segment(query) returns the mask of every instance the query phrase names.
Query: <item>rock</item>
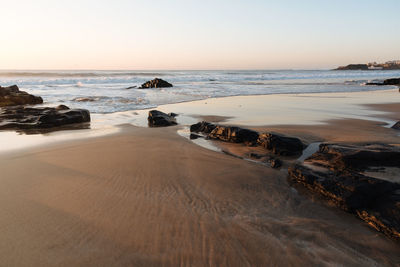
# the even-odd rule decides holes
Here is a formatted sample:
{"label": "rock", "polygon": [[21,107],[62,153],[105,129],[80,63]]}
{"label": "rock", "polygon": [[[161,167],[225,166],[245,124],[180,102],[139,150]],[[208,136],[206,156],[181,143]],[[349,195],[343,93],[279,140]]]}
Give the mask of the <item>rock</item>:
{"label": "rock", "polygon": [[139,89],[152,88],[158,88],[169,87],[173,87],[173,85],[164,80],[157,78],[153,79],[155,80],[148,81],[145,83],[143,83]]}
{"label": "rock", "polygon": [[400,167],[400,148],[395,146],[376,144],[360,146],[352,145],[326,144],[321,144],[318,152],[315,153],[305,161],[307,166],[296,164],[288,169],[289,178],[292,182],[301,184],[312,191],[317,193],[329,200],[329,202],[346,211],[355,214],[377,230],[382,232],[390,237],[400,240],[400,184],[387,180],[383,180],[367,176],[364,171],[377,167],[384,170],[382,167]]}
{"label": "rock", "polygon": [[275,154],[285,156],[291,156],[301,154],[303,150],[304,146],[300,139],[293,137],[286,137],[281,135],[270,133],[264,133],[260,134],[258,140],[257,139],[258,144],[271,151]]}
{"label": "rock", "polygon": [[272,168],[278,168],[282,166],[282,161],[280,159],[274,158],[270,158],[270,160],[269,161]]}
{"label": "rock", "polygon": [[207,121],[203,121],[198,123],[197,123],[190,126],[190,131],[193,132],[201,132],[207,134],[212,133],[210,132],[216,128],[216,127],[217,126],[211,123],[205,122]]}
{"label": "rock", "polygon": [[306,160],[308,162],[332,170],[344,172],[353,171],[362,171],[366,170],[370,167],[378,166],[395,167],[400,167],[400,148],[394,146],[379,144],[362,146],[331,144],[320,144],[319,150]]}
{"label": "rock", "polygon": [[312,191],[317,193],[329,200],[333,204],[348,212],[355,214],[375,229],[394,239],[400,240],[400,184],[395,183],[366,176],[356,172],[347,172],[346,174],[327,170],[325,171],[317,171],[302,165],[295,165],[289,168],[289,178],[292,182],[301,184]]}
{"label": "rock", "polygon": [[221,140],[222,141],[237,143],[245,143],[249,145],[253,145],[256,144],[258,137],[258,133],[255,131],[238,127],[228,126],[215,125],[204,121],[191,125],[190,130],[192,132],[201,132],[206,134],[209,139]]}
{"label": "rock", "polygon": [[369,68],[367,64],[350,64],[346,66],[341,66],[334,70],[368,70],[368,68]]}
{"label": "rock", "polygon": [[0,130],[11,129],[17,130],[30,129],[38,129],[49,128],[72,124],[86,122],[90,122],[90,114],[88,110],[82,109],[69,109],[66,105],[61,105],[55,108],[46,107],[42,108],[16,107],[5,107],[0,114]]}
{"label": "rock", "polygon": [[383,85],[400,85],[400,78],[390,78],[392,79],[388,79],[384,80]]}
{"label": "rock", "polygon": [[227,142],[240,143],[244,143],[250,145],[255,145],[257,142],[258,136],[259,136],[257,132],[252,130],[242,128],[238,127],[226,126],[217,126],[208,134],[208,138],[212,139],[221,140]]}
{"label": "rock", "polygon": [[126,88],[127,90],[130,89],[134,89],[138,87],[136,86],[131,86]]}
{"label": "rock", "polygon": [[13,86],[5,87],[1,87],[0,85],[0,107],[12,106],[21,105],[28,105],[39,104],[43,103],[43,99],[40,97],[29,94],[28,93],[24,91],[20,91],[17,85],[11,85]]}
{"label": "rock", "polygon": [[400,130],[400,121],[398,121],[398,122],[394,124],[391,128],[393,129]]}
{"label": "rock", "polygon": [[367,85],[376,85],[380,86],[387,85],[395,85],[400,86],[400,78],[390,78],[392,79],[387,79],[382,81],[374,82],[369,82],[365,84]]}
{"label": "rock", "polygon": [[148,123],[149,127],[163,127],[168,126],[177,125],[176,118],[175,120],[174,116],[170,116],[170,115],[157,110],[150,110],[148,116]]}

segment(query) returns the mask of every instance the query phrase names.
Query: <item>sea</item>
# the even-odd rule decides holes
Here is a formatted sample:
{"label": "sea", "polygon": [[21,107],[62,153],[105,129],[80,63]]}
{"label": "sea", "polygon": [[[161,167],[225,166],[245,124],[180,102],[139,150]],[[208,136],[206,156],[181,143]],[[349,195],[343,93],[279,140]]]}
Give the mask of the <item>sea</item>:
{"label": "sea", "polygon": [[[2,70],[0,74],[0,86],[7,86],[15,84],[22,90],[43,97],[45,106],[52,106],[63,104],[73,108],[84,108],[95,114],[105,114],[126,111],[153,108],[163,104],[169,104],[210,98],[243,95],[292,94],[333,92],[350,92],[388,89],[388,86],[368,86],[364,83],[371,81],[380,81],[387,78],[400,77],[400,70],[384,71],[380,70],[362,71],[308,70],[215,70],[167,71],[133,71],[125,70],[121,71],[91,70],[40,71],[20,70],[16,71]],[[163,79],[173,84],[172,88],[139,89],[141,84],[156,77]]]}

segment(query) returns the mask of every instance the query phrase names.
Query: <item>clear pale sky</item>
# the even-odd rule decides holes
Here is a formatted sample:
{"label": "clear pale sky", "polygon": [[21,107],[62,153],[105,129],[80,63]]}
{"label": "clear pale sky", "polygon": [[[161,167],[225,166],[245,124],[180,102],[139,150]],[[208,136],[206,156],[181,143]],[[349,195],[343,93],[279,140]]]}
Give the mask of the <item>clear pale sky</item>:
{"label": "clear pale sky", "polygon": [[66,1],[44,0],[1,1],[0,28],[0,69],[236,69],[329,68],[350,63],[365,63],[371,61],[385,61],[400,58],[400,0],[306,0],[302,1],[276,0],[185,0],[155,1],[146,0],[72,0]]}

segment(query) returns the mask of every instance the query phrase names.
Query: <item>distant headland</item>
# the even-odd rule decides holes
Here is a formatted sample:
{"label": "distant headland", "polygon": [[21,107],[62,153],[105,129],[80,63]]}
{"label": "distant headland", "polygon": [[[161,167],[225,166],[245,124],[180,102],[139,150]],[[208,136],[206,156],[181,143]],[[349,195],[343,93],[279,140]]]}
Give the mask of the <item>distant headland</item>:
{"label": "distant headland", "polygon": [[350,64],[346,66],[341,66],[335,69],[336,70],[399,70],[400,68],[400,60],[395,60],[391,61],[388,61],[384,63],[379,63],[373,62],[365,64]]}

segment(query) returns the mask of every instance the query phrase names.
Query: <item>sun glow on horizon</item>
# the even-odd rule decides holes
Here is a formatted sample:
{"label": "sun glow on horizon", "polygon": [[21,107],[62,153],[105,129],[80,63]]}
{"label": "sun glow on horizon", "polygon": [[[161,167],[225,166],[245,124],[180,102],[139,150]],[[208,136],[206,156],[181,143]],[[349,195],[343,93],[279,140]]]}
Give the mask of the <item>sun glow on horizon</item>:
{"label": "sun glow on horizon", "polygon": [[138,69],[142,70],[161,69],[302,69],[330,68],[349,63],[365,63],[371,61],[384,61],[400,58],[400,37],[397,32],[400,24],[397,14],[400,5],[399,1],[347,1],[323,2],[314,0],[303,3],[292,1],[217,1],[135,1],[121,0],[112,2],[87,0],[62,2],[46,0],[31,1],[25,0],[2,3],[1,25],[6,25],[1,31],[0,69]]}

